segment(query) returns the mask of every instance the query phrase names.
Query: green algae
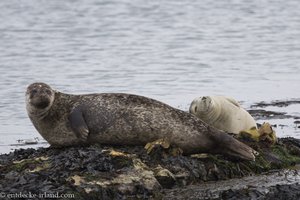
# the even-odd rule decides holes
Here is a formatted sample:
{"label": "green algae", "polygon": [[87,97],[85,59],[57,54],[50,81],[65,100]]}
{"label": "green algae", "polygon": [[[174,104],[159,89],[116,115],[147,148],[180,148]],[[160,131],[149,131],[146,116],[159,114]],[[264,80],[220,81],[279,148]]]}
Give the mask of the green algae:
{"label": "green algae", "polygon": [[273,153],[277,155],[279,159],[282,163],[283,164],[279,167],[283,168],[291,166],[293,166],[300,163],[300,157],[292,154],[290,154],[288,150],[282,146],[278,146],[278,145],[272,148]]}
{"label": "green algae", "polygon": [[25,159],[17,161],[13,161],[8,169],[8,171],[15,171],[20,172],[22,171],[35,172],[48,169],[50,166],[50,162],[49,164],[48,158],[44,157],[36,157],[38,158],[33,158]]}

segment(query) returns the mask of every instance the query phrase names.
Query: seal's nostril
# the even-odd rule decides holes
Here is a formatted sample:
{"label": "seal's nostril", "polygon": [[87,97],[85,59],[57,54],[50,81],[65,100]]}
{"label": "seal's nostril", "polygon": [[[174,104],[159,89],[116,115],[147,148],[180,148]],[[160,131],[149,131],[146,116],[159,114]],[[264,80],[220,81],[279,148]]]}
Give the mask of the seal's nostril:
{"label": "seal's nostril", "polygon": [[35,95],[35,93],[36,95],[38,91],[35,89],[33,89],[30,93],[30,98],[33,98]]}
{"label": "seal's nostril", "polygon": [[206,97],[202,97],[202,100],[206,100],[207,98]]}
{"label": "seal's nostril", "polygon": [[196,105],[194,109],[195,113],[197,112],[197,107]]}

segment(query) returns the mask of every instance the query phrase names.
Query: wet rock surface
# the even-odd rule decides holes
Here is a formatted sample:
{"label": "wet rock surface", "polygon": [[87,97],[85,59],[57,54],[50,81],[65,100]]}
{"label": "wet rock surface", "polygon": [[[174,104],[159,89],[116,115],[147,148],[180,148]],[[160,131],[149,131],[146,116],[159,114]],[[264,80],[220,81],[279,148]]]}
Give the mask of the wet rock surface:
{"label": "wet rock surface", "polygon": [[262,120],[283,119],[293,119],[296,125],[300,124],[300,115],[293,112],[293,114],[290,114],[285,111],[283,112],[277,110],[281,110],[290,106],[300,105],[300,99],[294,99],[292,100],[288,100],[284,101],[282,100],[278,100],[270,102],[261,102],[251,105],[250,109],[246,110],[257,120]]}
{"label": "wet rock surface", "polygon": [[[36,150],[32,149],[18,150],[12,153],[0,156],[0,191],[5,194],[14,193],[26,193],[39,194],[43,193],[52,194],[73,194],[75,199],[146,199],[161,199],[204,198],[248,199],[253,196],[260,197],[270,197],[281,195],[288,192],[292,200],[300,196],[300,187],[299,183],[300,177],[297,165],[300,161],[300,141],[292,138],[279,139],[279,143],[270,148],[258,143],[248,143],[261,153],[255,161],[232,161],[220,155],[166,156],[164,148],[155,152],[161,156],[148,155],[143,147],[118,147],[96,146],[59,149],[43,148]],[[280,170],[287,167],[295,169]]]}
{"label": "wet rock surface", "polygon": [[256,109],[252,110],[248,110],[248,111],[256,120],[259,119],[265,120],[270,119],[279,119],[294,118],[293,116],[289,115],[285,112],[279,112],[261,109]]}
{"label": "wet rock surface", "polygon": [[170,190],[164,190],[165,194],[164,199],[271,199],[299,199],[300,195],[299,191],[299,187],[300,175],[298,171],[283,170],[277,172],[267,173],[257,176],[250,176],[242,178],[236,179],[232,179],[223,181],[211,182],[200,184],[193,185],[183,188],[177,188]]}
{"label": "wet rock surface", "polygon": [[270,102],[260,102],[255,104],[251,106],[248,112],[252,115],[259,125],[266,121],[268,121],[275,129],[277,133],[277,137],[288,137],[292,136],[300,139],[300,99],[292,99],[290,100],[278,100]]}
{"label": "wet rock surface", "polygon": [[278,111],[266,110],[270,107],[277,107],[281,108],[283,107],[287,107],[291,105],[295,105],[300,104],[300,100],[296,99],[298,100],[281,101],[277,100],[269,103],[265,102],[260,102],[253,105],[250,107],[252,108],[247,111],[257,120],[258,119],[263,119],[267,120],[272,119],[284,119],[289,118],[300,119],[300,116],[294,115],[290,115],[286,113],[288,112],[280,112]]}
{"label": "wet rock surface", "polygon": [[300,104],[300,99],[294,99],[290,100],[278,100],[274,101],[267,103],[269,102],[260,102],[255,104],[251,106],[252,108],[259,107],[277,106],[278,107],[286,107],[293,104]]}

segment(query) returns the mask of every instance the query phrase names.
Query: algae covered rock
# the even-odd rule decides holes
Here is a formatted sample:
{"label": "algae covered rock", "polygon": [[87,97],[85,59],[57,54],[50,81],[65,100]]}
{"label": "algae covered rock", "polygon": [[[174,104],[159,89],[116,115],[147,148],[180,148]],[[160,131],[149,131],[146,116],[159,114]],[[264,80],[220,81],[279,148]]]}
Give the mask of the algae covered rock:
{"label": "algae covered rock", "polygon": [[[167,154],[166,152],[160,152],[163,156],[148,154],[144,147],[140,146],[133,147],[127,146],[120,147],[105,146],[73,147],[61,149],[42,148],[37,150],[31,149],[23,149],[4,155],[0,155],[0,191],[7,194],[31,195],[31,199],[40,199],[46,195],[60,197],[67,195],[76,199],[164,199],[188,196],[192,197],[191,193],[196,191],[200,196],[214,198],[229,197],[245,192],[247,188],[235,188],[220,184],[218,192],[214,192],[213,188],[206,188],[206,190],[195,190],[192,186],[203,186],[212,182],[217,185],[221,181],[241,180],[242,177],[251,177],[259,182],[262,175],[271,171],[277,173],[284,168],[296,168],[300,161],[300,141],[293,138],[283,138],[271,147],[262,143],[243,141],[258,151],[260,154],[255,161],[234,161],[221,155],[215,155],[205,154],[189,156]],[[300,189],[296,183],[291,185],[281,182],[282,187],[271,185],[267,189],[275,195],[296,188]],[[239,197],[243,198],[253,194],[258,194],[256,188],[260,189],[254,185],[252,193]],[[298,169],[288,170],[288,173],[298,173]],[[271,193],[261,193],[263,197]],[[300,193],[294,192],[294,196]]]}

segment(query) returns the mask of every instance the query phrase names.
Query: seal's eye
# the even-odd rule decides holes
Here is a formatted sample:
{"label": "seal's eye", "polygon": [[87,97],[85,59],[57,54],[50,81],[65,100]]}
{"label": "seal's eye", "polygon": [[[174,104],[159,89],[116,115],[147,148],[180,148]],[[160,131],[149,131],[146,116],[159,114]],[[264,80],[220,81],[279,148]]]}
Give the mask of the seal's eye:
{"label": "seal's eye", "polygon": [[195,113],[197,112],[197,107],[196,105],[194,109]]}
{"label": "seal's eye", "polygon": [[50,95],[52,94],[50,90],[48,89],[47,88],[46,92],[49,96]]}

